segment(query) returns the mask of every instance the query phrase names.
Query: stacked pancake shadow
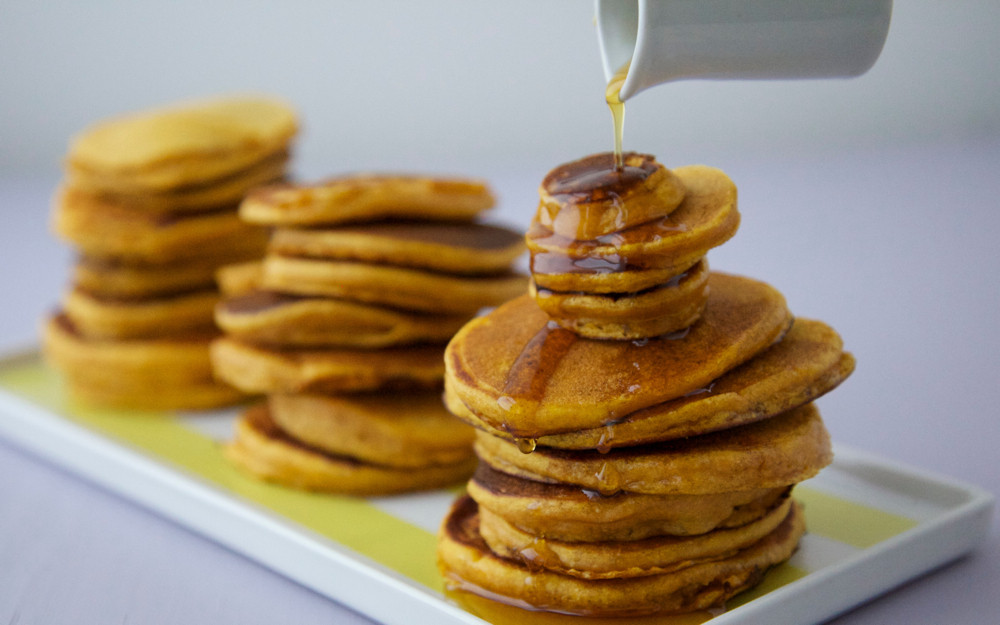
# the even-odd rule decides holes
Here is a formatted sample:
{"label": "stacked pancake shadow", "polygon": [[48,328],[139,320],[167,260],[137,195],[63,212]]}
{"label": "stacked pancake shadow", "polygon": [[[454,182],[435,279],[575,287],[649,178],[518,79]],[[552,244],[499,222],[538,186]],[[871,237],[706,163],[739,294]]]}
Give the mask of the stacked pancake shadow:
{"label": "stacked pancake shadow", "polygon": [[483,307],[494,306],[526,290],[526,278],[510,270],[513,262],[525,249],[519,233],[476,221],[480,213],[494,204],[489,189],[476,181],[393,176],[349,176],[307,186],[279,185],[251,192],[241,207],[241,215],[250,222],[275,228],[263,262],[237,264],[220,271],[220,283],[227,296],[216,309],[216,321],[226,334],[211,347],[216,375],[246,392],[267,395],[267,402],[247,410],[238,422],[236,438],[226,451],[235,463],[263,479],[305,489],[361,495],[383,494],[443,486],[467,479],[475,466],[472,429],[449,414],[441,404],[444,346],[451,336]]}
{"label": "stacked pancake shadow", "polygon": [[86,129],[72,141],[67,156],[65,178],[54,200],[53,230],[80,251],[61,310],[46,322],[42,335],[47,358],[63,373],[72,395],[95,404],[134,408],[206,408],[231,403],[244,396],[234,388],[213,379],[208,343],[217,335],[212,315],[219,298],[214,272],[223,265],[262,257],[269,233],[263,228],[243,222],[238,215],[239,202],[252,187],[282,180],[286,174],[290,144],[298,129],[295,113],[282,103],[267,99],[239,97],[185,103],[104,121]]}
{"label": "stacked pancake shadow", "polygon": [[[629,154],[625,171],[615,171],[610,153],[563,165],[544,179],[540,209],[527,238],[533,257],[533,291],[462,327],[446,350],[446,404],[453,413],[475,427],[479,467],[441,528],[438,562],[448,582],[456,588],[538,609],[610,617],[719,608],[731,596],[758,583],[768,568],[791,557],[805,528],[802,511],[789,494],[795,484],[812,476],[832,460],[829,438],[813,400],[837,386],[852,372],[855,362],[833,330],[819,321],[793,319],[780,292],[760,281],[704,270],[706,251],[732,236],[738,222],[735,186],[719,169],[685,166],[668,173],[650,157]],[[669,306],[652,315],[641,300],[648,292]],[[587,301],[579,307],[567,302],[573,296]],[[688,290],[686,279],[700,283]]]}

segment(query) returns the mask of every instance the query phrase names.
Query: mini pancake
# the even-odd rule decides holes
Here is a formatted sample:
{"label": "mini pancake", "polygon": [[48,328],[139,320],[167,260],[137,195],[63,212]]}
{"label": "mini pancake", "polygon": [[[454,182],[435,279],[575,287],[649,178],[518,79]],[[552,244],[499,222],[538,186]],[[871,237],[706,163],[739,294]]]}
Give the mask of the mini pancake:
{"label": "mini pancake", "polygon": [[236,250],[233,254],[222,250],[217,257],[199,258],[168,263],[137,263],[111,259],[92,258],[85,256],[79,257],[73,267],[71,280],[74,286],[98,296],[127,298],[152,297],[216,287],[216,274],[220,265],[260,257],[260,250]]}
{"label": "mini pancake", "polygon": [[[569,449],[593,449],[606,450],[702,434],[771,417],[814,400],[838,386],[853,371],[855,362],[852,355],[843,351],[841,337],[823,322],[797,318],[789,331],[779,342],[741,366],[728,372],[705,387],[686,396],[637,411],[604,426],[559,434],[531,436],[539,446]],[[444,397],[449,410],[457,416],[494,436],[511,439],[510,433],[487,425],[450,392]]]}
{"label": "mini pancake", "polygon": [[249,222],[274,226],[329,225],[381,219],[420,219],[454,221],[469,221],[494,204],[492,192],[484,182],[470,179],[417,176],[361,174],[334,178],[314,184],[280,184],[260,188],[250,192],[241,204],[240,213]]}
{"label": "mini pancake", "polygon": [[252,345],[224,336],[212,342],[211,349],[213,368],[219,378],[249,393],[288,393],[307,392],[332,393],[373,391],[387,389],[434,389],[440,387],[443,374],[442,347],[435,345],[387,348],[379,350],[335,349],[270,349]]}
{"label": "mini pancake", "polygon": [[400,394],[354,394],[350,395],[274,394],[269,396],[268,404],[272,419],[288,435],[312,447],[331,453],[351,456],[366,462],[399,468],[449,464],[465,461],[473,456],[472,445],[474,434],[471,427],[457,420],[442,407],[439,391]]}
{"label": "mini pancake", "polygon": [[574,485],[538,482],[513,476],[497,471],[481,461],[467,487],[468,494],[483,508],[525,532],[555,540],[577,542],[629,541],[664,535],[680,536],[702,534],[716,529],[738,527],[759,518],[788,496],[789,487],[764,488],[702,495],[656,495],[622,492],[607,496]]}
{"label": "mini pancake", "polygon": [[519,437],[545,435],[598,427],[641,409],[668,401],[708,386],[715,379],[759,353],[780,339],[791,323],[791,316],[780,293],[765,283],[714,272],[709,276],[709,298],[703,315],[682,337],[661,337],[640,341],[603,341],[584,339],[550,321],[530,296],[524,295],[465,325],[449,343],[445,358],[447,391],[461,401],[485,423]]}
{"label": "mini pancake", "polygon": [[70,186],[78,193],[95,195],[95,201],[119,206],[131,210],[161,214],[172,214],[180,212],[203,212],[215,208],[236,206],[251,189],[268,184],[275,184],[285,180],[289,156],[288,151],[281,151],[232,174],[200,184],[159,191],[144,191],[140,194],[115,192],[97,188],[89,188],[90,180],[69,173]]}
{"label": "mini pancake", "polygon": [[623,155],[624,167],[620,170],[616,168],[613,153],[601,153],[561,165],[547,174],[539,187],[540,203],[534,219],[537,223],[564,237],[579,240],[591,240],[668,215],[679,206],[685,194],[685,187],[679,178],[649,155],[627,153]]}
{"label": "mini pancake", "polygon": [[460,482],[470,474],[476,464],[474,458],[450,464],[436,465],[420,468],[397,468],[362,462],[350,457],[321,452],[289,437],[273,421],[266,406],[260,405],[246,410],[236,424],[236,438],[224,449],[227,459],[258,478],[288,486],[307,490],[355,495],[384,495],[404,492],[439,488]]}
{"label": "mini pancake", "polygon": [[531,569],[522,563],[493,554],[480,536],[478,511],[474,501],[463,496],[456,502],[440,530],[438,542],[438,564],[448,584],[475,593],[487,593],[530,608],[591,616],[633,616],[650,613],[685,612],[720,606],[729,598],[759,582],[768,568],[786,560],[792,555],[805,528],[801,510],[796,506],[791,507],[788,515],[777,528],[763,539],[727,558],[710,562],[694,564],[674,572],[640,577],[600,580],[586,580],[541,569]]}
{"label": "mini pancake", "polygon": [[481,460],[499,471],[537,481],[557,481],[608,494],[624,491],[651,494],[705,494],[784,486],[797,483],[813,476],[833,460],[830,438],[814,405],[808,404],[769,419],[700,436],[636,447],[615,449],[603,454],[593,451],[538,448],[531,453],[523,453],[512,443],[479,431],[474,447]]}
{"label": "mini pancake", "polygon": [[272,98],[252,97],[228,97],[186,102],[108,119],[92,125],[72,139],[66,159],[68,174],[75,185],[131,194],[140,194],[203,184],[238,172],[284,151],[297,130],[297,119],[294,111],[284,103]]}
{"label": "mini pancake", "polygon": [[291,257],[269,254],[263,262],[262,289],[305,295],[324,295],[408,310],[448,314],[473,314],[481,308],[494,306],[526,292],[527,277],[509,271],[495,275],[470,277],[385,265]]}
{"label": "mini pancake", "polygon": [[94,202],[94,196],[84,196],[69,188],[63,188],[56,198],[53,226],[57,234],[77,247],[86,255],[102,258],[127,258],[137,262],[172,262],[186,259],[217,257],[220,249],[228,250],[229,254],[247,253],[252,250],[263,256],[269,233],[264,229],[242,222],[234,210],[229,209],[205,213],[181,214],[165,216],[124,209],[119,206]]}
{"label": "mini pancake", "polygon": [[341,347],[376,348],[425,342],[444,344],[468,319],[468,315],[432,315],[382,307],[339,299],[290,295],[271,291],[256,290],[227,298],[216,307],[215,318],[218,325],[227,335],[247,342],[264,345],[300,347],[337,346]]}
{"label": "mini pancake", "polygon": [[63,299],[63,309],[81,335],[95,339],[124,339],[150,337],[166,337],[188,334],[194,331],[210,331],[214,329],[213,312],[219,300],[218,292],[213,289],[206,289],[173,295],[150,298],[112,298],[96,295],[75,287]]}
{"label": "mini pancake", "polygon": [[567,542],[544,538],[521,531],[484,508],[479,508],[481,536],[494,554],[514,560],[521,560],[530,568],[540,568],[584,579],[616,579],[668,573],[696,564],[728,557],[762,539],[771,532],[787,517],[792,500],[787,498],[761,517],[741,526],[717,530],[694,536],[662,536],[633,541],[593,542]]}
{"label": "mini pancake", "polygon": [[263,264],[261,259],[242,262],[227,264],[217,270],[215,276],[216,283],[220,291],[224,296],[233,297],[249,293],[258,289],[260,285],[263,273]]}
{"label": "mini pancake", "polygon": [[339,260],[350,260],[423,269],[456,274],[494,274],[507,271],[510,264],[525,251],[523,236],[517,232],[497,226],[473,223],[427,222],[385,222],[324,229],[276,228],[269,245],[269,250],[280,255]]}
{"label": "mini pancake", "polygon": [[529,292],[540,308],[561,326],[583,337],[595,339],[628,340],[649,338],[682,330],[693,324],[700,316],[707,300],[708,264],[703,260],[667,283],[643,291],[631,293],[598,294],[575,292],[565,293],[539,287],[532,281],[529,285]]}
{"label": "mini pancake", "polygon": [[534,279],[539,286],[559,291],[606,292],[619,292],[639,289],[641,284],[663,283],[662,276],[677,275],[699,260],[712,248],[722,244],[736,233],[740,218],[736,206],[736,187],[724,173],[717,169],[701,166],[688,166],[673,170],[687,189],[685,200],[670,215],[589,241],[579,241],[534,223],[525,238],[531,254],[531,268]]}
{"label": "mini pancake", "polygon": [[214,333],[167,339],[163,338],[114,341],[92,340],[82,337],[66,316],[59,314],[47,320],[42,331],[43,351],[47,360],[64,375],[71,395],[91,404],[125,408],[156,409],[201,409],[233,404],[246,396],[234,388],[214,380],[209,354],[209,342]]}

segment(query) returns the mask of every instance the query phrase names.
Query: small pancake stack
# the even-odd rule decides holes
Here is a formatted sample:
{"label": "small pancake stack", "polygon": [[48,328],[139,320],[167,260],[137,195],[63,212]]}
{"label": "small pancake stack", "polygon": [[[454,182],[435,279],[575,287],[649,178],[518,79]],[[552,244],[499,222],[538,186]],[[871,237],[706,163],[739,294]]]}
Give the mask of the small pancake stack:
{"label": "small pancake stack", "polygon": [[226,295],[215,311],[217,322],[227,335],[213,343],[212,356],[217,375],[246,392],[267,395],[267,402],[247,410],[238,422],[235,440],[227,449],[229,459],[260,478],[304,489],[359,495],[377,495],[439,487],[467,479],[475,465],[472,429],[449,414],[441,403],[444,346],[451,336],[483,307],[492,307],[526,291],[526,277],[510,270],[513,262],[525,249],[519,233],[476,221],[481,212],[494,204],[492,194],[483,183],[474,180],[354,174],[311,185],[277,185],[253,191],[240,206],[246,221],[275,228],[263,262],[235,265],[220,272],[220,283]]}
{"label": "small pancake stack", "polygon": [[212,314],[219,297],[214,274],[223,264],[263,257],[268,235],[264,228],[245,223],[238,216],[238,204],[252,187],[285,179],[290,145],[297,131],[297,116],[287,105],[269,98],[243,96],[188,102],[107,120],[89,127],[72,140],[67,156],[65,180],[55,196],[53,226],[56,233],[80,250],[70,286],[59,312],[44,324],[43,341],[47,358],[64,373],[72,395],[94,404],[127,408],[176,409],[208,408],[231,403],[244,396],[236,390],[213,379],[208,344],[217,333]]}
{"label": "small pancake stack", "polygon": [[706,270],[705,253],[734,235],[738,222],[735,185],[718,169],[694,165],[669,171],[649,156],[627,153],[624,169],[614,169],[613,154],[601,154],[558,167],[542,181],[540,208],[526,238],[532,254],[532,291],[463,326],[446,349],[446,404],[451,412],[477,428],[476,449],[481,464],[440,529],[438,556],[443,575],[454,588],[536,609],[596,616],[625,616],[713,609],[761,580],[766,569],[791,557],[804,530],[803,512],[789,495],[795,484],[814,475],[832,460],[830,441],[813,400],[837,386],[853,371],[854,361],[835,332],[821,322],[793,318],[780,293],[763,282]]}

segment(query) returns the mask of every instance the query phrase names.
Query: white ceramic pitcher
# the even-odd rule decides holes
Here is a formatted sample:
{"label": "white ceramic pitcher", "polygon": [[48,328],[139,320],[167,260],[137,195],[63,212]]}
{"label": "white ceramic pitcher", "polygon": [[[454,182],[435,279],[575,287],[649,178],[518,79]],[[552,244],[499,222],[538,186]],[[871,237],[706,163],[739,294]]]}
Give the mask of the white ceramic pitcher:
{"label": "white ceramic pitcher", "polygon": [[626,100],[644,89],[665,82],[684,79],[780,79],[850,77],[862,74],[872,66],[882,50],[888,30],[892,6],[891,0],[596,0],[596,22],[605,75],[608,80],[627,62],[632,62],[620,93],[621,100]]}

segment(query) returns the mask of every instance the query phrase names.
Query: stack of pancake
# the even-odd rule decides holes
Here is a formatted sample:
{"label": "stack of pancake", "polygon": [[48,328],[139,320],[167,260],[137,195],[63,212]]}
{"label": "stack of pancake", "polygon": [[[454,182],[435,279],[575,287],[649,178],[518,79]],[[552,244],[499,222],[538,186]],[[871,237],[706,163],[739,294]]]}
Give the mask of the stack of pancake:
{"label": "stack of pancake", "polygon": [[62,310],[47,321],[42,334],[47,358],[64,373],[70,391],[79,398],[102,405],[135,408],[208,408],[237,401],[243,394],[213,378],[208,345],[216,334],[212,312],[219,299],[214,273],[222,265],[263,256],[268,236],[266,229],[243,222],[238,215],[239,202],[252,187],[285,179],[290,143],[297,131],[296,115],[286,104],[262,97],[233,97],[184,103],[103,121],[84,130],[71,142],[66,161],[66,176],[54,199],[54,231],[80,251],[69,290],[62,302]]}
{"label": "stack of pancake", "polygon": [[738,223],[735,186],[722,171],[698,165],[667,171],[651,157],[629,154],[624,170],[615,170],[610,153],[559,166],[542,181],[540,208],[528,235],[533,271],[532,291],[465,325],[446,350],[446,404],[453,413],[477,428],[478,469],[441,528],[438,561],[448,582],[456,588],[537,609],[580,614],[614,616],[716,609],[733,595],[757,583],[767,569],[791,556],[804,530],[802,510],[788,495],[796,483],[813,476],[832,459],[829,437],[812,401],[836,386],[852,372],[855,362],[833,330],[819,321],[793,319],[781,294],[765,283],[706,270],[704,254],[733,235]]}
{"label": "stack of pancake", "polygon": [[267,395],[267,402],[243,413],[227,454],[235,463],[263,479],[305,489],[361,495],[383,494],[437,487],[465,480],[475,467],[472,429],[451,416],[441,404],[444,346],[451,336],[483,307],[494,306],[526,291],[526,277],[510,270],[525,247],[517,232],[478,222],[477,217],[495,201],[486,185],[472,180],[390,176],[355,175],[311,185],[278,185],[253,191],[241,205],[241,215],[252,223],[275,227],[265,260],[223,269],[219,279],[227,296],[217,309],[216,320],[227,335],[212,345],[216,375],[247,392]]}

